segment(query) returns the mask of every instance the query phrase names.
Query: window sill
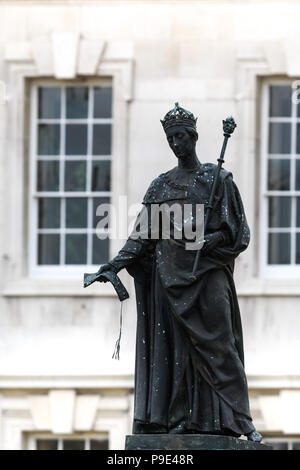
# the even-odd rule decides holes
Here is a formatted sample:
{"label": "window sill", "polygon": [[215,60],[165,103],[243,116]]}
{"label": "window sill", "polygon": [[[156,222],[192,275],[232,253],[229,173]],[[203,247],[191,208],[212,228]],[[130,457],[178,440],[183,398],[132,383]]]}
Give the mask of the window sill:
{"label": "window sill", "polygon": [[[82,281],[77,279],[72,280],[21,279],[11,283],[10,285],[6,285],[2,292],[3,297],[97,297],[105,297],[118,298],[113,286],[109,283],[95,283],[87,288],[83,288]],[[262,297],[287,296],[300,297],[300,280],[265,279],[253,278],[240,284],[236,281],[237,293],[239,297]]]}
{"label": "window sill", "polygon": [[87,288],[83,288],[82,281],[76,280],[49,280],[20,279],[20,280],[11,282],[11,285],[7,285],[2,292],[3,297],[53,297],[51,296],[60,297],[110,297],[117,298],[117,295],[113,287],[110,283],[95,283]]}
{"label": "window sill", "polygon": [[300,297],[300,279],[266,279],[252,278],[240,284],[237,281],[237,293],[239,297],[249,297],[253,296],[262,297],[268,297],[287,296]]}

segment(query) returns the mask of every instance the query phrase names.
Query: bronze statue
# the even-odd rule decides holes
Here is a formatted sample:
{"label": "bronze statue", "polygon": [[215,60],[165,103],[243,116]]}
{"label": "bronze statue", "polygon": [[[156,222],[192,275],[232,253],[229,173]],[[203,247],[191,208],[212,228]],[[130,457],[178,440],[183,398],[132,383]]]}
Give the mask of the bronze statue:
{"label": "bronze statue", "polygon": [[[246,435],[250,441],[261,442],[262,436],[255,430],[249,410],[248,391],[244,367],[242,329],[238,302],[233,278],[234,260],[249,244],[250,235],[241,198],[230,172],[214,164],[201,163],[196,154],[196,144],[198,137],[194,115],[177,104],[161,121],[169,144],[178,161],[177,166],[154,179],[143,198],[144,211],[150,214],[152,205],[171,204],[205,204],[205,241],[200,253],[194,250],[186,250],[186,240],[172,237],[130,237],[115,258],[100,267],[93,280],[108,281],[101,274],[110,273],[113,277],[124,267],[134,277],[137,306],[136,366],[135,377],[135,401],[133,433],[203,433],[235,436]],[[231,130],[226,133],[233,132],[235,125],[232,119]],[[210,198],[215,180],[214,197]],[[224,142],[221,160],[226,146]]]}

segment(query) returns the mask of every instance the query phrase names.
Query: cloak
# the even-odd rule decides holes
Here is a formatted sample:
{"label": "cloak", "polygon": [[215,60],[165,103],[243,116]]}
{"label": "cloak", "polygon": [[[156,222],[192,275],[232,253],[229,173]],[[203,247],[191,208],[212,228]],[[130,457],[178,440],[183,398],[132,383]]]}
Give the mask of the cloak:
{"label": "cloak", "polygon": [[[250,235],[241,198],[230,172],[222,169],[213,209],[206,233],[222,232],[223,243],[207,256],[201,256],[195,279],[191,278],[196,250],[186,250],[185,240],[160,238],[129,238],[120,252],[110,263],[117,269],[125,267],[134,278],[137,308],[136,363],[135,372],[135,401],[133,433],[172,432],[206,432],[236,435],[247,434],[254,430],[249,409],[247,381],[245,376],[242,328],[239,307],[233,279],[234,260],[249,245]],[[148,215],[147,231],[151,226],[150,210],[152,205],[180,203],[203,204],[207,206],[216,168],[214,164],[205,164],[193,169],[182,169],[177,167],[159,176],[152,182],[143,199],[144,210]]]}

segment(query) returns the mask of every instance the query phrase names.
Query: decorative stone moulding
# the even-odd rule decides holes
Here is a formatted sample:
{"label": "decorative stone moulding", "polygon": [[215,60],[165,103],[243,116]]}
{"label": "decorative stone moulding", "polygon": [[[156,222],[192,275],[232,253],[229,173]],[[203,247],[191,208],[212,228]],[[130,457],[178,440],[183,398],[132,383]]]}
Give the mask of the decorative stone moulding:
{"label": "decorative stone moulding", "polygon": [[65,31],[67,32],[54,32],[48,35],[44,35],[35,37],[31,41],[12,43],[8,43],[5,49],[4,58],[6,62],[12,65],[34,66],[34,74],[31,70],[31,75],[38,77],[54,77],[55,79],[70,80],[85,76],[89,77],[102,75],[106,74],[112,76],[121,75],[123,90],[123,99],[126,101],[132,101],[133,57],[133,47],[131,43],[111,42],[107,42],[98,38],[84,38],[77,32]]}

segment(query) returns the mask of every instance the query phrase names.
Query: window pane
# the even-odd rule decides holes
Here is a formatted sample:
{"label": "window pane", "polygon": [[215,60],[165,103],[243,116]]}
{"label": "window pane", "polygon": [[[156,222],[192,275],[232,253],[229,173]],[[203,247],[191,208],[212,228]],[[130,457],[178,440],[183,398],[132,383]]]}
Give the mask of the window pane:
{"label": "window pane", "polygon": [[37,191],[59,191],[59,161],[38,161],[37,176]]}
{"label": "window pane", "polygon": [[90,450],[107,450],[109,448],[108,445],[108,440],[91,440],[90,443]]}
{"label": "window pane", "polygon": [[66,117],[74,119],[79,118],[84,119],[82,118],[87,118],[88,114],[88,87],[67,87],[66,92]]}
{"label": "window pane", "polygon": [[38,239],[38,264],[43,265],[47,264],[52,265],[59,264],[60,244],[60,234],[39,234]]}
{"label": "window pane", "polygon": [[87,235],[83,234],[66,234],[66,246],[65,250],[66,256],[66,264],[87,264]]}
{"label": "window pane", "polygon": [[[105,207],[103,205],[103,209],[102,214],[104,215],[96,215],[97,209],[99,206],[99,210],[101,210],[100,206],[103,204],[110,204],[110,198],[108,197],[104,197],[100,198],[94,198],[93,201],[93,228],[96,228],[98,222],[101,220],[105,217],[105,218],[109,215],[107,210],[104,211]],[[108,228],[107,224],[102,228]]]}
{"label": "window pane", "polygon": [[[296,264],[300,264],[300,235],[298,232],[296,235]],[[300,451],[300,446],[299,449]]]}
{"label": "window pane", "polygon": [[286,154],[290,153],[291,147],[291,123],[269,123],[269,154]]}
{"label": "window pane", "polygon": [[270,104],[269,109],[269,113],[271,117],[287,117],[291,116],[291,95],[292,89],[290,86],[274,85],[275,86],[270,86],[269,90],[270,94],[270,98],[269,102]]}
{"label": "window pane", "polygon": [[59,124],[38,124],[38,155],[60,155],[60,128]]}
{"label": "window pane", "polygon": [[80,161],[65,161],[65,191],[85,191],[86,187],[86,162]]}
{"label": "window pane", "polygon": [[87,228],[87,198],[66,198],[66,228]]}
{"label": "window pane", "polygon": [[295,182],[295,188],[296,190],[300,190],[300,160],[296,160],[295,163],[296,163],[296,167]]}
{"label": "window pane", "polygon": [[60,108],[61,110],[61,89],[58,87],[38,87],[38,117],[45,119],[56,119],[60,118],[61,113]]}
{"label": "window pane", "polygon": [[290,159],[269,159],[268,164],[268,190],[290,190]]}
{"label": "window pane", "polygon": [[300,442],[296,442],[298,441],[291,443],[293,444],[292,448],[293,446],[293,450],[300,450]]}
{"label": "window pane", "polygon": [[58,442],[57,440],[43,439],[37,439],[36,443],[37,449],[38,450],[57,450],[58,446]]}
{"label": "window pane", "polygon": [[94,90],[94,117],[97,118],[111,118],[112,114],[112,87],[95,87]]}
{"label": "window pane", "polygon": [[267,445],[269,444],[270,445],[273,447],[273,450],[288,450],[288,443],[286,442],[279,442],[269,441],[271,442],[265,441],[267,442],[263,442]]}
{"label": "window pane", "polygon": [[111,153],[111,125],[109,124],[96,124],[94,125],[93,126],[93,155],[110,155]]}
{"label": "window pane", "polygon": [[111,163],[110,159],[105,161],[92,161],[92,191],[110,191],[111,187],[110,185],[111,179]]}
{"label": "window pane", "polygon": [[85,441],[83,440],[75,439],[73,440],[63,440],[63,450],[84,450],[85,448]]}
{"label": "window pane", "polygon": [[293,93],[295,93],[294,95],[294,99],[297,100],[296,103],[297,113],[297,117],[300,117],[300,88],[298,85],[297,90],[293,89]]}
{"label": "window pane", "polygon": [[297,129],[296,127],[297,132],[296,136],[297,140],[296,147],[296,153],[299,154],[300,154],[300,125],[298,122],[297,124]]}
{"label": "window pane", "polygon": [[269,233],[268,258],[268,264],[290,264],[290,233]]}
{"label": "window pane", "polygon": [[60,202],[61,202],[60,198],[39,198],[38,205],[38,228],[60,228]]}
{"label": "window pane", "polygon": [[109,238],[107,237],[108,238],[102,240],[97,237],[97,235],[93,235],[92,257],[92,264],[93,264],[97,265],[105,263],[109,261]]}
{"label": "window pane", "polygon": [[275,196],[273,197],[269,197],[269,227],[291,227],[291,197],[283,197]]}
{"label": "window pane", "polygon": [[300,227],[300,197],[296,197],[296,227]]}
{"label": "window pane", "polygon": [[66,155],[87,155],[87,125],[83,124],[66,124]]}

